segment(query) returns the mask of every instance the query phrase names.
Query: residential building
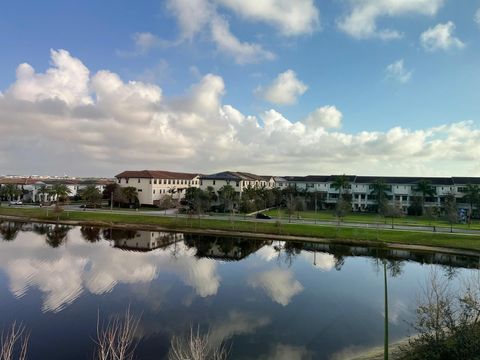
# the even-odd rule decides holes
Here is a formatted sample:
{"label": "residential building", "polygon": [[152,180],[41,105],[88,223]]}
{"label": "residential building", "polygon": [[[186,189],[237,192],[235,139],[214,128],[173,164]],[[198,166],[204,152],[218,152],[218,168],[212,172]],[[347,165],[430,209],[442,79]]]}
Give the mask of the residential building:
{"label": "residential building", "polygon": [[184,197],[186,189],[190,187],[199,187],[200,183],[199,174],[189,173],[174,172],[159,170],[143,170],[139,171],[125,171],[115,176],[118,184],[122,187],[134,187],[137,191],[139,203],[142,205],[158,205],[161,199],[165,196],[171,195],[175,199],[180,199]]}
{"label": "residential building", "polygon": [[228,185],[232,186],[237,194],[240,196],[244,190],[249,187],[261,188],[262,187],[270,189],[276,187],[275,177],[271,176],[263,176],[245,172],[224,171],[222,172],[209,175],[204,175],[200,176],[200,189],[205,190],[210,187],[217,193],[223,186]]}

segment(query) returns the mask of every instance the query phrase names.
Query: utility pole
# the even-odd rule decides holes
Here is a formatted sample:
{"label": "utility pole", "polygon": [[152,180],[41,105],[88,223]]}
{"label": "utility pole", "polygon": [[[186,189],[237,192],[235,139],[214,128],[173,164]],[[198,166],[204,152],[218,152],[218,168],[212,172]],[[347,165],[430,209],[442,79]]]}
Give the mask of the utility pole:
{"label": "utility pole", "polygon": [[389,335],[388,313],[388,294],[387,273],[387,269],[386,262],[385,260],[383,261],[384,267],[384,298],[385,304],[384,331],[384,360],[388,360]]}

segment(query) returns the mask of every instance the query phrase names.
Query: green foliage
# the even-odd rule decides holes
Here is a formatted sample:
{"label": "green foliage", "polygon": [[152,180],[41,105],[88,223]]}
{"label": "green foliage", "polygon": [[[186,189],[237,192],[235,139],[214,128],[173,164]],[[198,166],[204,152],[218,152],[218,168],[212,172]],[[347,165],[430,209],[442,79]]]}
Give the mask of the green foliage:
{"label": "green foliage", "polygon": [[87,204],[92,205],[95,207],[100,206],[102,201],[102,194],[97,188],[95,185],[89,185],[84,189],[82,190],[81,195],[82,198]]}

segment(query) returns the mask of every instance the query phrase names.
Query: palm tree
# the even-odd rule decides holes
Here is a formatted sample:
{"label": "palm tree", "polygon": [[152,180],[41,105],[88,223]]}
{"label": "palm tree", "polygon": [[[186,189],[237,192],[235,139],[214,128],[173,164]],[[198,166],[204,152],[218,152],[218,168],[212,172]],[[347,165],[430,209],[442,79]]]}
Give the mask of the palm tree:
{"label": "palm tree", "polygon": [[100,204],[101,204],[102,198],[102,193],[98,190],[96,186],[92,184],[93,185],[88,185],[82,192],[82,199],[86,202],[93,205],[95,207]]}
{"label": "palm tree", "polygon": [[428,196],[434,196],[436,192],[435,191],[435,190],[431,185],[430,181],[426,180],[421,180],[417,185],[414,191],[421,193],[422,207],[422,212],[424,212],[425,208],[425,197]]}
{"label": "palm tree", "polygon": [[67,185],[63,184],[55,184],[52,188],[52,192],[56,197],[56,202],[58,206],[60,200],[65,201],[71,193],[71,190]]}
{"label": "palm tree", "polygon": [[387,197],[387,191],[390,187],[385,183],[384,179],[377,179],[371,186],[372,191],[371,189],[370,195],[374,195],[378,207],[377,212],[379,212],[383,211],[382,207],[383,208],[385,204]]}
{"label": "palm tree", "polygon": [[101,229],[97,227],[87,226],[82,226],[80,229],[81,234],[84,239],[88,242],[94,243],[100,241],[101,239]]}
{"label": "palm tree", "polygon": [[464,200],[469,204],[470,208],[469,216],[471,219],[473,210],[473,205],[478,203],[480,199],[480,189],[479,185],[467,184],[464,191],[462,192],[464,193],[463,200]]}
{"label": "palm tree", "polygon": [[14,240],[21,229],[21,224],[13,222],[7,222],[3,223],[0,223],[0,238],[4,240],[5,241],[12,241]]}
{"label": "palm tree", "polygon": [[[48,195],[52,193],[52,192],[46,185],[42,185],[38,190],[37,193],[40,195]],[[41,200],[41,198],[39,202],[43,202]]]}
{"label": "palm tree", "polygon": [[341,198],[343,193],[343,191],[347,189],[349,185],[348,178],[344,173],[343,175],[339,176],[337,176],[331,185],[334,189],[338,191],[339,195],[339,198]]}
{"label": "palm tree", "polygon": [[19,189],[18,189],[16,185],[12,184],[7,184],[2,188],[3,196],[5,197],[10,201],[21,195],[22,191]]}

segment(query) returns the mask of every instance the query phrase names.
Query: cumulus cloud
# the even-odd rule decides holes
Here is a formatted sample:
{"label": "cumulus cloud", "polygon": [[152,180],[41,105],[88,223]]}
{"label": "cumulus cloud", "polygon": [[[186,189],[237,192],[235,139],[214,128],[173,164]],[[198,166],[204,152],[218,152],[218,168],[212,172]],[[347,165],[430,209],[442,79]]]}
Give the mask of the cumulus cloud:
{"label": "cumulus cloud", "polygon": [[420,39],[421,44],[425,50],[432,52],[438,50],[447,50],[456,48],[460,49],[464,47],[465,45],[461,40],[453,36],[455,29],[454,22],[450,21],[444,24],[439,24],[432,28],[430,28],[421,34]]}
{"label": "cumulus cloud", "polygon": [[233,57],[238,64],[255,63],[264,60],[271,60],[275,58],[274,54],[263,49],[261,45],[253,43],[240,42],[230,31],[229,26],[225,19],[218,17],[216,17],[211,23],[212,38],[220,51]]}
{"label": "cumulus cloud", "polygon": [[244,18],[254,21],[261,21],[271,25],[279,29],[283,35],[289,36],[293,36],[311,33],[318,28],[320,21],[319,12],[313,0],[298,0],[294,1],[286,0],[265,0],[260,2],[255,0],[216,0],[217,3],[227,7]]}
{"label": "cumulus cloud", "polygon": [[388,0],[362,0],[364,1],[349,0],[349,9],[348,13],[338,20],[338,27],[347,34],[357,39],[378,38],[385,40],[397,39],[403,37],[402,33],[394,29],[384,28],[379,29],[377,26],[378,19],[384,17],[395,17],[416,14],[430,16],[435,15],[444,2],[444,0],[410,0],[406,1]]}
{"label": "cumulus cloud", "polygon": [[62,50],[52,52],[52,66],[44,73],[35,72],[28,64],[20,65],[16,81],[0,95],[0,150],[3,171],[15,173],[67,173],[111,176],[125,169],[159,168],[184,171],[214,172],[230,168],[281,175],[291,173],[342,173],[346,170],[362,174],[366,172],[377,175],[399,174],[424,175],[471,175],[479,172],[477,160],[480,155],[480,130],[474,121],[462,121],[429,128],[409,129],[398,126],[384,132],[375,131],[345,132],[337,130],[342,120],[341,111],[333,106],[322,106],[305,120],[294,122],[273,108],[255,115],[244,114],[232,105],[222,102],[227,86],[219,75],[206,74],[182,96],[171,98],[165,97],[161,88],[145,82],[125,81],[113,72],[104,69],[92,75],[80,60]]}
{"label": "cumulus cloud", "polygon": [[399,82],[403,84],[409,82],[412,76],[412,71],[408,71],[405,67],[403,58],[393,63],[388,65],[385,70],[386,76],[387,79],[391,79]]}
{"label": "cumulus cloud", "polygon": [[292,70],[287,70],[277,76],[269,86],[265,88],[260,87],[256,89],[256,93],[264,99],[274,104],[281,105],[291,105],[297,102],[297,98],[307,92],[308,86],[298,79],[296,73]]}
{"label": "cumulus cloud", "polygon": [[480,7],[476,12],[474,17],[474,21],[479,25],[480,25]]}
{"label": "cumulus cloud", "polygon": [[249,281],[250,286],[263,289],[272,300],[284,306],[288,305],[293,297],[303,291],[303,286],[298,280],[294,279],[292,271],[280,269],[275,269],[255,274]]}
{"label": "cumulus cloud", "polygon": [[[275,57],[273,53],[264,49],[260,44],[247,42],[243,42],[230,31],[229,24],[227,20],[218,11],[216,4],[211,0],[169,0],[166,7],[177,20],[180,30],[180,39],[174,43],[179,44],[185,41],[192,41],[198,34],[203,34],[215,44],[218,51],[234,59],[237,64],[255,63],[266,60],[271,60]],[[147,43],[151,44],[150,38],[147,38]],[[156,40],[153,44],[157,44],[160,40]]]}
{"label": "cumulus cloud", "polygon": [[309,114],[304,121],[307,126],[312,129],[325,128],[341,128],[342,114],[335,106],[324,106],[319,108],[318,108]]}

